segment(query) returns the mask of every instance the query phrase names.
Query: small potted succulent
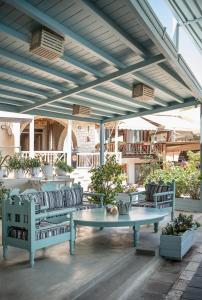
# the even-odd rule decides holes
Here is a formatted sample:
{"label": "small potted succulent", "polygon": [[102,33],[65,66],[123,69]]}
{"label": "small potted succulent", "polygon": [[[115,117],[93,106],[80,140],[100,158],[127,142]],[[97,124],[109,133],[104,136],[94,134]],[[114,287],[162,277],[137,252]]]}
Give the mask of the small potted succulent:
{"label": "small potted succulent", "polygon": [[48,178],[53,176],[53,167],[49,162],[45,161],[43,161],[42,168],[42,170],[44,177]]}
{"label": "small potted succulent", "polygon": [[175,260],[182,260],[183,256],[187,253],[194,243],[195,231],[200,225],[198,222],[194,222],[193,220],[193,216],[191,215],[179,214],[180,215],[176,218],[175,218],[173,222],[169,223],[162,229],[162,233],[160,237],[160,255],[167,258]]}
{"label": "small potted succulent", "polygon": [[0,178],[3,178],[5,175],[5,169],[4,166],[5,168],[5,163],[6,163],[10,156],[9,155],[3,156],[1,152],[0,153]]}
{"label": "small potted succulent", "polygon": [[26,159],[23,158],[19,155],[21,154],[16,154],[9,159],[8,162],[7,166],[9,170],[14,172],[14,176],[16,179],[23,178],[24,178],[25,172],[25,171],[27,167]]}
{"label": "small potted succulent", "polygon": [[64,176],[68,174],[73,172],[74,168],[70,166],[63,160],[60,160],[56,162],[55,165],[55,171],[57,176]]}
{"label": "small potted succulent", "polygon": [[28,165],[30,172],[31,176],[35,177],[39,177],[40,171],[41,163],[40,159],[36,158],[29,158],[28,161]]}
{"label": "small potted succulent", "polygon": [[74,168],[70,166],[63,160],[60,160],[56,162],[55,165],[55,171],[57,176],[65,176],[69,173],[72,173],[74,169]]}

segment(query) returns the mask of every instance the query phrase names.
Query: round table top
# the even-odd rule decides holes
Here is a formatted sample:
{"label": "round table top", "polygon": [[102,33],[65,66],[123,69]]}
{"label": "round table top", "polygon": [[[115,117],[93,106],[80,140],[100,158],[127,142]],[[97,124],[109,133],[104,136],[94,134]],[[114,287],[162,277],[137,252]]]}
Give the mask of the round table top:
{"label": "round table top", "polygon": [[116,215],[112,215],[106,212],[106,208],[101,208],[77,211],[73,213],[73,218],[75,223],[80,225],[89,226],[100,226],[106,227],[106,226],[110,227],[117,226],[129,226],[137,224],[139,225],[148,224],[154,223],[160,221],[170,213],[164,209],[152,208],[134,207],[130,209],[130,210],[128,215],[120,215],[117,213]]}

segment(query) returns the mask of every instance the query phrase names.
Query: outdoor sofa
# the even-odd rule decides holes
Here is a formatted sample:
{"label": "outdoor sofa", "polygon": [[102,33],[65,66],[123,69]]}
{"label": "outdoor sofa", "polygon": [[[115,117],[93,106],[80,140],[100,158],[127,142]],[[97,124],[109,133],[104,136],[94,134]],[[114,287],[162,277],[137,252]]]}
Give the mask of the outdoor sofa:
{"label": "outdoor sofa", "polygon": [[[96,193],[84,193],[82,187],[74,184],[73,187],[59,190],[40,192],[26,192],[18,195],[14,195],[4,200],[3,199],[2,216],[2,230],[3,234],[2,238],[3,248],[3,255],[5,259],[7,256],[8,245],[9,246],[25,249],[29,252],[30,267],[34,265],[34,258],[36,250],[67,241],[70,243],[70,254],[73,254],[74,250],[75,233],[72,213],[76,210],[94,208],[103,206],[103,195]],[[99,197],[100,202],[99,204],[91,204],[83,199],[87,196]]]}
{"label": "outdoor sofa", "polygon": [[174,218],[175,198],[175,181],[165,183],[162,181],[157,182],[159,183],[152,182],[148,182],[145,186],[145,190],[143,191],[136,192],[130,193],[130,197],[131,205],[137,207],[146,207],[161,208],[165,208],[171,211],[171,220],[175,219]]}

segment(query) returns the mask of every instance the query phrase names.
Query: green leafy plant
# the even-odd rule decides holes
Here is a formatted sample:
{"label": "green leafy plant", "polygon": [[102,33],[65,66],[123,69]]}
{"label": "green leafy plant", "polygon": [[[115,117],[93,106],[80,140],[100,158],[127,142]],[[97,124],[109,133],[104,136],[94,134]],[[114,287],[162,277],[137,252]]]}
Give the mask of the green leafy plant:
{"label": "green leafy plant", "polygon": [[9,158],[7,166],[10,171],[14,170],[18,170],[23,169],[24,171],[27,167],[27,160],[23,158],[18,154],[13,155],[15,156],[10,157],[10,160]]}
{"label": "green leafy plant", "polygon": [[177,236],[181,235],[186,231],[192,228],[197,228],[201,225],[197,222],[193,221],[193,215],[187,215],[180,213],[178,217],[174,219],[175,220],[171,223],[169,223],[163,228],[162,229],[162,234],[165,235],[173,235]]}
{"label": "green leafy plant", "polygon": [[36,158],[28,158],[27,161],[27,167],[30,168],[37,168],[41,167],[41,163],[40,159]]}
{"label": "green leafy plant", "polygon": [[126,193],[130,193],[135,192],[139,189],[137,189],[137,185],[135,184],[129,184],[125,186],[124,187],[124,188],[123,192]]}
{"label": "green leafy plant", "polygon": [[190,151],[188,154],[188,160],[186,164],[180,165],[175,165],[172,163],[167,162],[163,164],[163,168],[157,168],[154,172],[147,175],[145,179],[145,183],[150,180],[156,182],[161,180],[165,182],[170,182],[175,179],[176,185],[176,196],[179,197],[184,196],[188,196],[194,199],[200,199],[200,177],[199,162],[200,156],[199,158],[199,153],[195,153]]}
{"label": "green leafy plant", "polygon": [[[93,168],[89,171],[92,175],[91,176],[91,187],[93,192],[102,193],[104,194],[104,204],[114,204],[115,202],[117,193],[120,193],[124,191],[124,184],[125,176],[123,172],[122,166],[116,162],[116,158],[114,154],[113,156],[107,156],[105,164]],[[95,201],[98,199],[92,199]]]}
{"label": "green leafy plant", "polygon": [[60,160],[55,163],[55,167],[56,167],[60,169],[65,172],[70,173],[72,173],[74,169],[74,168],[68,165],[65,161],[61,160]]}

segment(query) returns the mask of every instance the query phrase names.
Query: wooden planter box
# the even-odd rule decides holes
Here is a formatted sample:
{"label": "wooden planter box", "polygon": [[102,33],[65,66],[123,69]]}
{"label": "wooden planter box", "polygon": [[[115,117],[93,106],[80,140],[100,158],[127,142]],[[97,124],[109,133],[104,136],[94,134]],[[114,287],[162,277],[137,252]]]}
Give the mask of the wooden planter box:
{"label": "wooden planter box", "polygon": [[183,256],[187,253],[192,246],[193,246],[195,238],[195,227],[185,232],[181,236],[165,235],[161,235],[160,238],[160,256],[161,256],[172,259],[173,260],[182,260]]}

